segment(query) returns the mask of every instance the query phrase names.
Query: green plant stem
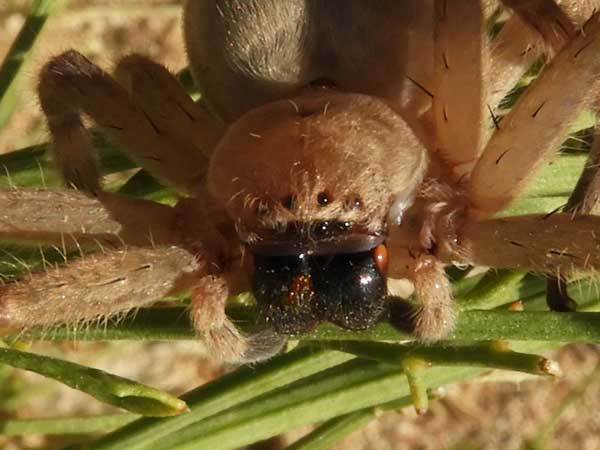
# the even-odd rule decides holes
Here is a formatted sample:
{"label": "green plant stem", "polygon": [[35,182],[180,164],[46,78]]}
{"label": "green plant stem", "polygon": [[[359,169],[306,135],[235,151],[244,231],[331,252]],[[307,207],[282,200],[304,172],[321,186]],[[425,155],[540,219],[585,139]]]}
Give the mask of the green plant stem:
{"label": "green plant stem", "polygon": [[[410,392],[404,373],[396,368],[388,365],[357,360],[346,363],[328,371],[311,377],[206,419],[201,423],[184,428],[173,435],[167,435],[142,450],[185,450],[218,448],[222,450],[230,450],[277,435],[304,425],[326,420],[358,410],[378,405],[390,401],[405,398],[410,399]],[[481,369],[465,368],[432,368],[423,372],[423,381],[433,388],[442,385],[469,378],[483,372]]]}
{"label": "green plant stem", "polygon": [[35,0],[21,30],[16,38],[0,68],[0,130],[9,119],[14,111],[17,95],[15,85],[33,46],[36,40],[50,15],[61,7],[65,5],[67,0]]}
{"label": "green plant stem", "polygon": [[13,367],[31,371],[58,381],[88,394],[103,402],[108,403],[135,413],[153,416],[167,416],[181,413],[188,408],[185,402],[162,391],[148,387],[139,383],[98,370],[77,364],[53,358],[5,348],[0,348],[0,363],[6,364]]}
{"label": "green plant stem", "polygon": [[[566,342],[600,342],[600,313],[559,313],[543,311],[519,312],[495,311],[461,311],[458,315],[457,327],[447,341],[457,341],[461,342],[470,341],[508,340]],[[409,340],[413,339],[410,334],[401,331],[387,323],[382,323],[371,330],[360,332],[349,332],[328,324],[323,325],[303,339],[326,340]]]}
{"label": "green plant stem", "polygon": [[367,408],[355,412],[332,419],[319,426],[319,427],[290,446],[286,447],[286,450],[327,450],[336,443],[354,431],[368,424],[374,417],[374,408]]}
{"label": "green plant stem", "polygon": [[332,419],[322,424],[310,433],[284,449],[287,450],[326,450],[350,434],[367,424],[374,419],[378,411],[389,411],[403,408],[411,404],[411,397],[403,397],[401,399],[373,407],[360,410]]}
{"label": "green plant stem", "polygon": [[523,283],[521,283],[527,272],[520,270],[491,270],[478,282],[472,290],[456,299],[458,306],[463,309],[491,309],[506,303],[507,299],[517,299],[523,297]]}
{"label": "green plant stem", "polygon": [[417,357],[407,356],[398,363],[405,373],[411,394],[412,401],[417,414],[422,415],[427,412],[429,405],[428,392],[427,394],[428,386],[423,381],[420,375],[420,372],[429,365],[429,362]]}
{"label": "green plant stem", "polygon": [[326,341],[317,344],[333,350],[344,351],[365,358],[396,365],[402,368],[417,365],[419,361],[432,365],[466,367],[483,367],[523,372],[538,375],[557,375],[556,366],[551,364],[549,360],[538,355],[516,352],[508,350],[497,350],[491,345],[482,344],[476,345],[432,345],[428,346],[416,345],[409,345],[356,341]]}
{"label": "green plant stem", "polygon": [[268,392],[347,361],[354,357],[343,353],[320,350],[307,347],[293,351],[252,367],[243,367],[234,372],[190,392],[182,397],[190,407],[190,412],[179,416],[163,419],[142,418],[86,447],[90,449],[115,450],[123,449],[134,450],[147,448],[159,438],[168,435],[177,435],[180,430],[215,414]]}
{"label": "green plant stem", "polygon": [[[195,398],[185,397],[192,411],[185,415],[160,420],[152,419],[141,419],[142,429],[138,431],[130,425],[110,435],[111,439],[103,439],[82,448],[89,449],[182,450],[218,448],[222,450],[233,449],[274,436],[307,424],[328,420],[363,409],[376,407],[395,400],[410,401],[410,390],[405,376],[402,370],[389,364],[357,359],[353,359],[341,364],[333,363],[329,369],[316,372],[312,375],[298,374],[293,383],[266,386],[259,395],[252,388],[253,378],[248,379],[248,368],[243,368],[195,391]],[[298,364],[315,350],[317,359],[326,361],[330,358],[340,358],[341,353],[313,349],[305,346],[258,366],[257,370],[275,370],[277,365],[286,379],[300,370],[305,369],[304,365],[287,367],[289,357]],[[432,389],[440,386],[482,374],[489,369],[462,367],[432,367],[421,372],[422,382]],[[234,400],[240,400],[240,392],[247,400],[240,403],[224,398],[226,409],[221,409],[224,405],[216,403],[225,392],[233,392]],[[217,406],[220,412],[207,416],[205,407],[207,402]],[[539,344],[521,343],[520,350],[527,351],[539,349]],[[261,383],[262,373],[255,373]],[[197,419],[192,416],[200,411]],[[227,389],[230,382],[232,391]]]}
{"label": "green plant stem", "polygon": [[[384,404],[391,401],[410,401],[410,389],[403,371],[386,363],[371,362],[364,360],[353,360],[242,404],[181,430],[174,435],[165,436],[142,450],[185,450],[218,448],[222,450],[232,449],[277,435],[306,424],[327,420],[359,410]],[[421,371],[422,382],[432,389],[484,373],[487,369],[463,367],[434,367]],[[531,344],[522,346],[524,350],[534,349],[538,345]]]}
{"label": "green plant stem", "polygon": [[[460,342],[471,341],[510,340],[563,342],[600,342],[600,313],[560,313],[544,311],[534,311],[514,312],[494,310],[490,311],[460,311],[455,331],[447,340]],[[135,315],[116,324],[93,327],[83,330],[75,328],[61,327],[51,331],[33,330],[15,336],[11,339],[37,339],[41,338],[58,341],[69,340],[95,341],[102,340],[192,340],[197,337],[190,324],[184,307],[145,309],[138,311]],[[401,330],[388,323],[381,323],[372,329],[364,331],[348,331],[330,324],[324,324],[308,335],[300,336],[300,340],[346,340],[397,341],[414,339],[410,333]],[[242,329],[249,331],[253,329],[253,313],[238,323]]]}
{"label": "green plant stem", "polygon": [[49,435],[76,434],[81,434],[105,431],[109,431],[122,426],[130,422],[140,416],[132,414],[112,414],[110,415],[104,415],[81,417],[63,417],[39,419],[19,420],[6,420],[0,421],[0,435],[8,436],[13,435],[44,434]]}

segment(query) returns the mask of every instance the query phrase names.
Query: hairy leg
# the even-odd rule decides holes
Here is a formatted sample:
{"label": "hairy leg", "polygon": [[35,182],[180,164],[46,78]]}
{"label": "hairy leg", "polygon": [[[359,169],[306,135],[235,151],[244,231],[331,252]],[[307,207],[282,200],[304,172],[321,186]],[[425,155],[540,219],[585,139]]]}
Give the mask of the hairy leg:
{"label": "hairy leg", "polygon": [[133,248],[109,251],[80,258],[65,266],[56,267],[26,275],[22,279],[0,286],[0,327],[11,332],[32,327],[50,327],[62,324],[90,323],[128,312],[133,309],[146,305],[189,286],[192,280],[205,270],[204,264],[198,261],[195,256],[183,249],[175,247],[158,247],[154,248]]}
{"label": "hairy leg", "polygon": [[423,342],[432,342],[445,338],[454,328],[456,317],[450,283],[444,271],[444,265],[434,257],[423,255],[415,260],[412,276],[416,295],[420,303],[412,318],[414,334]]}
{"label": "hairy leg", "polygon": [[551,215],[531,215],[477,221],[469,221],[459,228],[454,240],[446,241],[440,248],[439,257],[446,263],[454,262],[502,268],[524,268],[551,274],[556,273],[559,269],[568,276],[573,271],[595,269],[600,268],[600,217],[588,215],[574,215],[567,213],[559,213]]}
{"label": "hairy leg", "polygon": [[565,11],[558,6],[553,0],[502,0],[503,4],[513,9],[522,19],[539,33],[547,44],[555,51],[560,50],[565,43],[575,34],[575,25],[568,16]]}
{"label": "hairy leg", "polygon": [[489,114],[486,108],[487,91],[483,81],[483,73],[487,72],[489,46],[487,40],[485,28],[485,1],[472,0],[449,3],[443,0],[435,1],[434,46],[434,86],[433,107],[436,144],[436,149],[452,169],[453,178],[458,179],[472,168],[487,138]]}
{"label": "hairy leg", "polygon": [[[224,313],[227,297],[247,289],[236,280],[240,278],[218,273],[225,267],[237,267],[236,256],[227,249],[227,241],[211,224],[219,221],[218,215],[200,198],[183,200],[174,208],[147,201],[99,192],[96,197],[74,190],[1,189],[0,194],[0,209],[11,212],[0,218],[0,238],[42,242],[66,248],[78,247],[84,249],[81,257],[60,266],[46,265],[45,270],[27,274],[20,279],[0,286],[0,327],[11,333],[27,327],[50,327],[62,324],[88,323],[106,319],[152,303],[167,295],[192,287],[191,319],[195,328],[215,357],[230,362],[247,362],[266,358],[278,352],[286,338],[267,331],[245,337]],[[103,252],[86,254],[89,247]],[[197,220],[198,216],[205,218],[200,225]]]}
{"label": "hairy leg", "polygon": [[565,46],[532,84],[500,124],[473,171],[468,195],[472,208],[470,212],[473,218],[484,218],[505,207],[519,193],[538,167],[550,158],[566,136],[569,126],[583,109],[592,103],[596,95],[598,77],[600,73],[600,16],[596,15],[589,20],[584,29]]}
{"label": "hairy leg", "polygon": [[[545,5],[546,1],[521,2],[509,0],[505,4],[516,9],[516,13],[509,18],[491,44],[491,62],[489,72],[485,74],[486,82],[489,86],[489,104],[493,109],[498,107],[499,103],[515,86],[529,68],[545,53],[552,55],[556,54],[562,47],[600,6],[600,0],[564,0],[558,5]],[[548,21],[548,17],[553,11],[560,24],[550,18],[549,23],[543,25],[544,29],[551,32],[553,28],[559,28],[553,38],[545,40],[535,27],[535,22],[539,22],[543,19]],[[542,15],[538,16],[532,13],[531,8],[536,5],[542,6]],[[534,16],[529,20],[522,16]],[[560,8],[557,12],[554,7]]]}
{"label": "hairy leg", "polygon": [[543,41],[537,32],[531,28],[517,15],[513,15],[504,25],[499,33],[491,42],[489,70],[484,75],[484,79],[489,91],[488,104],[494,114],[497,113],[499,104],[515,86],[527,71],[543,53],[544,49]]}
{"label": "hairy leg", "polygon": [[165,67],[143,56],[134,54],[124,58],[119,62],[115,71],[115,76],[131,95],[132,102],[141,109],[159,132],[176,151],[165,156],[169,161],[169,172],[173,172],[171,178],[177,178],[178,185],[185,185],[188,191],[194,191],[203,185],[202,181],[209,157],[225,131],[225,124],[211,116],[192,100],[177,80]]}
{"label": "hairy leg", "polygon": [[75,245],[137,245],[144,246],[174,244],[179,240],[176,231],[176,212],[174,208],[149,201],[102,192],[98,192],[96,196],[73,190],[21,189],[0,188],[0,199],[0,239],[41,242],[52,245],[71,247]]}
{"label": "hairy leg", "polygon": [[209,275],[199,280],[195,285],[192,291],[192,301],[190,309],[190,315],[193,325],[214,356],[224,361],[233,362],[250,362],[265,359],[279,352],[286,341],[284,336],[267,331],[247,336],[241,333],[225,313],[226,302],[228,297],[246,290],[243,277],[238,272],[218,275]]}
{"label": "hairy leg", "polygon": [[[516,13],[509,22],[524,21],[528,26],[523,25],[521,29],[521,35],[515,38],[515,27],[507,23],[501,33],[508,29],[506,43],[512,43],[512,47],[516,46],[524,46],[526,41],[522,38],[528,34],[533,49],[542,48],[545,44],[550,47],[551,53],[555,54],[572,38],[576,35],[577,29],[593,12],[598,5],[596,0],[584,2],[567,1],[558,5],[552,0],[535,0],[524,2],[509,0],[503,0],[504,4],[514,9]],[[597,141],[590,153],[588,162],[576,188],[563,211],[579,214],[597,214],[598,189],[597,176],[600,149]],[[550,309],[557,311],[573,311],[576,307],[576,303],[568,296],[565,277],[557,270],[556,274],[548,275],[547,288],[547,302]],[[526,67],[511,68],[515,74],[521,75]],[[522,59],[530,59],[538,53],[529,51]],[[536,42],[536,33],[542,36],[545,43]]]}
{"label": "hairy leg", "polygon": [[[583,171],[574,190],[571,195],[564,209],[565,213],[571,213],[573,217],[583,215],[598,215],[600,212],[600,141],[596,135]],[[547,285],[547,301],[548,305],[552,310],[563,311],[567,311],[574,310],[576,306],[575,302],[570,298],[567,292],[565,277],[559,272],[549,278]]]}
{"label": "hairy leg", "polygon": [[[166,70],[139,57],[130,57],[121,67],[121,77],[128,71],[133,71],[130,81],[131,94],[111,77],[76,51],[69,51],[56,57],[45,66],[40,76],[39,93],[41,104],[48,120],[48,125],[53,138],[57,162],[67,182],[77,188],[93,192],[99,190],[99,176],[92,147],[80,117],[83,112],[92,117],[96,123],[110,135],[123,144],[132,158],[162,180],[184,191],[193,190],[202,177],[207,165],[207,155],[202,149],[213,146],[223,130],[223,125],[210,117],[191,102],[183,100],[184,93]],[[148,90],[141,95],[136,82],[142,83]],[[196,139],[189,143],[181,143],[190,135]],[[185,130],[181,138],[175,134]],[[189,131],[192,127],[200,131]],[[208,142],[197,142],[204,139]]]}

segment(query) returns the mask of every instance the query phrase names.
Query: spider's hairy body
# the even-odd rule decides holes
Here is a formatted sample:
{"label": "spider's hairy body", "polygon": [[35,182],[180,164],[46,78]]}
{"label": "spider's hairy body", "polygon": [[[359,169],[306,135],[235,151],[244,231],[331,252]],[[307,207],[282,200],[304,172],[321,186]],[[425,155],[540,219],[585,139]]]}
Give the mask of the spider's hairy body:
{"label": "spider's hairy body", "polygon": [[[243,113],[274,100],[292,97],[301,89],[315,80],[333,80],[341,91],[362,93],[390,100],[397,109],[416,110],[426,102],[426,96],[405,77],[408,73],[426,82],[432,73],[431,61],[426,60],[432,53],[431,31],[433,2],[411,0],[400,2],[387,0],[374,4],[347,0],[342,7],[333,3],[315,0],[224,1],[212,0],[187,3],[186,20],[186,41],[192,69],[204,90],[211,93],[209,102],[221,116],[230,121],[239,118]],[[232,93],[245,92],[242,98]],[[409,113],[404,120],[411,120]]]}
{"label": "spider's hairy body", "polygon": [[[1,192],[0,201],[22,206],[0,225],[3,236],[54,243],[100,242],[107,249],[91,261],[68,264],[51,277],[36,274],[5,287],[0,297],[0,320],[10,328],[89,320],[118,314],[182,289],[192,289],[190,313],[193,325],[220,358],[242,361],[263,358],[278,351],[287,336],[305,332],[326,320],[351,330],[372,327],[386,308],[386,278],[411,278],[420,304],[409,319],[416,334],[424,342],[446,337],[455,325],[451,289],[443,267],[455,263],[527,268],[549,273],[600,267],[594,214],[597,196],[595,163],[583,178],[568,208],[578,216],[558,214],[495,220],[491,218],[520,192],[535,170],[550,158],[568,132],[568,126],[582,109],[597,104],[596,81],[600,75],[600,18],[593,14],[594,2],[536,0],[529,2],[385,0],[381,2],[300,0],[189,0],[185,10],[185,34],[191,69],[212,115],[191,100],[165,68],[136,54],[122,60],[116,69],[116,81],[74,50],[49,61],[40,77],[40,98],[56,148],[56,159],[67,183],[83,191],[48,193],[22,190]],[[152,174],[187,195],[173,208],[102,192],[91,145],[79,116],[89,114],[110,136],[124,144],[129,155]],[[228,295],[252,289],[268,330],[244,337],[223,312]],[[542,52],[554,57],[502,121],[498,119],[500,101]],[[487,36],[487,19],[500,3],[510,16],[494,40]],[[48,287],[60,290],[76,286],[57,301],[32,294]],[[125,275],[97,279],[87,272],[112,266]],[[84,302],[69,307],[66,297],[87,290]]]}
{"label": "spider's hairy body", "polygon": [[[373,97],[355,94],[350,95],[316,90],[302,97],[274,102],[254,110],[230,128],[215,151],[209,171],[209,189],[226,207],[230,215],[239,221],[239,226],[247,233],[259,233],[263,229],[276,228],[291,222],[349,221],[375,233],[384,231],[388,212],[394,202],[409,203],[422,179],[427,165],[427,156],[407,124],[383,102]],[[319,204],[319,193],[327,197],[327,204]],[[265,211],[257,216],[256,211],[260,205]],[[288,199],[290,204],[282,205],[283,199]],[[247,142],[251,134],[253,141]]]}

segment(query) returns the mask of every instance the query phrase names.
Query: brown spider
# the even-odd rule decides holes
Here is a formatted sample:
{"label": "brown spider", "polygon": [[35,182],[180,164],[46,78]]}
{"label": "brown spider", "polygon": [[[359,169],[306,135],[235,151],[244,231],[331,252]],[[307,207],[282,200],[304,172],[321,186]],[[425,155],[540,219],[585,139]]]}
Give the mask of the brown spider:
{"label": "brown spider", "polygon": [[[502,1],[510,15],[497,37],[486,37],[491,2],[469,0],[437,1],[189,0],[185,10],[185,34],[191,68],[214,115],[193,102],[166,68],[135,54],[119,62],[114,79],[73,50],[51,60],[42,71],[38,92],[53,140],[57,162],[71,190],[0,189],[0,235],[16,239],[86,246],[101,244],[103,251],[48,271],[42,271],[0,287],[0,324],[9,330],[95,320],[140,307],[175,292],[191,289],[191,322],[216,356],[233,362],[261,359],[278,351],[288,335],[306,332],[325,319],[350,330],[372,327],[385,308],[386,278],[409,277],[421,304],[411,323],[417,336],[425,341],[443,338],[453,329],[454,313],[444,266],[457,263],[503,267],[524,267],[549,273],[600,267],[596,230],[600,220],[589,215],[596,207],[595,169],[590,167],[574,195],[571,210],[583,200],[575,214],[536,215],[501,219],[490,218],[514,198],[537,168],[552,156],[580,111],[596,102],[596,81],[600,73],[600,19],[588,1]],[[79,115],[87,114],[143,167],[181,192],[183,198],[173,207],[103,192],[91,144]],[[250,336],[242,335],[223,312],[227,297],[251,288],[269,330]],[[547,48],[553,59],[500,123],[496,107],[528,67]]]}

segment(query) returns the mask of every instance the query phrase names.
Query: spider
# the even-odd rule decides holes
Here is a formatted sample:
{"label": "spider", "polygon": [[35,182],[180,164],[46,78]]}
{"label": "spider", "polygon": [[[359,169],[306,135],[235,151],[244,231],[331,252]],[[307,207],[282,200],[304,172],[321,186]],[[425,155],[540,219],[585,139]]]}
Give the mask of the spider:
{"label": "spider", "polygon": [[[56,161],[69,189],[1,189],[1,236],[50,244],[88,247],[100,244],[103,250],[51,270],[38,272],[0,287],[0,325],[9,330],[95,320],[119,314],[187,289],[191,291],[190,320],[216,357],[239,362],[263,359],[279,351],[288,336],[306,333],[325,320],[352,331],[372,327],[385,311],[389,279],[410,278],[419,304],[410,317],[415,336],[426,343],[449,336],[456,320],[445,267],[454,264],[519,267],[555,274],[559,269],[553,303],[564,304],[560,283],[570,270],[600,267],[595,210],[595,169],[590,165],[573,196],[569,212],[497,219],[492,216],[508,204],[565,138],[569,125],[583,108],[593,105],[600,68],[600,19],[588,2],[502,1],[510,16],[496,37],[487,37],[488,1],[397,0],[332,2],[303,0],[189,0],[185,7],[185,37],[192,73],[205,95],[206,108],[193,101],[164,67],[136,54],[119,61],[113,78],[72,49],[54,58],[41,71],[38,93],[53,141]],[[180,192],[181,198],[174,207],[104,192],[90,141],[80,115],[89,116],[142,167]],[[244,336],[224,313],[228,296],[251,289],[267,329]],[[499,120],[498,104],[543,51],[553,57],[506,116]]]}

